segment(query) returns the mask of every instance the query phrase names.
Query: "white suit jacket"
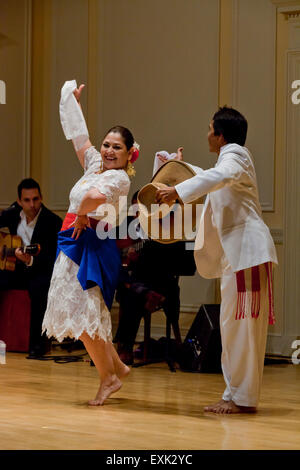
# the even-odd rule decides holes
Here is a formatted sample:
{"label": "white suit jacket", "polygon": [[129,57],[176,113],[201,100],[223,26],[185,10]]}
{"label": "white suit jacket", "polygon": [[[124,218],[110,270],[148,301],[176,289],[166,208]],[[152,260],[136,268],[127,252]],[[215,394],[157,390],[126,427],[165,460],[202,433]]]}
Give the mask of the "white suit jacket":
{"label": "white suit jacket", "polygon": [[204,278],[214,278],[222,276],[224,258],[228,260],[234,272],[271,261],[278,264],[274,243],[269,230],[262,218],[255,171],[251,155],[248,149],[237,144],[228,144],[222,147],[215,167],[207,170],[198,169],[197,175],[175,186],[177,193],[185,204],[206,194],[207,196],[202,213],[195,243],[195,260],[198,271]]}

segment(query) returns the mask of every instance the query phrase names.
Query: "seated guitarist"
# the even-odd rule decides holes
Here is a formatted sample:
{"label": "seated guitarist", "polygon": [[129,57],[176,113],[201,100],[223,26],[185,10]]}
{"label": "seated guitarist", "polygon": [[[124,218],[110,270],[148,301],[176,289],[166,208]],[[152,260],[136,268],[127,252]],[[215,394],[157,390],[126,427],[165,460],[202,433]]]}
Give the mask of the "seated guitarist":
{"label": "seated guitarist", "polygon": [[49,348],[49,342],[46,338],[41,336],[41,327],[47,302],[47,296],[56,254],[57,234],[60,230],[63,221],[55,214],[44,206],[42,202],[42,196],[39,184],[30,177],[21,181],[18,187],[18,200],[7,209],[3,210],[0,216],[0,228],[7,227],[11,235],[17,235],[21,237],[24,246],[39,243],[42,251],[34,258],[19,248],[15,249],[16,265],[14,271],[0,270],[0,290],[19,289],[27,289],[31,300],[31,316],[30,333],[29,358],[36,358],[45,354]]}

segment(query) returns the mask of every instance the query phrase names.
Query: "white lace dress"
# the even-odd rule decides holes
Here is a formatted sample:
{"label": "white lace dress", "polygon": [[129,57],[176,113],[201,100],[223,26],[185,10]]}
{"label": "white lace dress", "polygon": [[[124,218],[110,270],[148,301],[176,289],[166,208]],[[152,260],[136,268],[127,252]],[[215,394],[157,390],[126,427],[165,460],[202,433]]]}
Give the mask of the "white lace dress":
{"label": "white lace dress", "polygon": [[[98,336],[106,341],[112,340],[111,316],[98,286],[83,290],[77,278],[79,266],[70,259],[61,250],[55,263],[48,295],[48,302],[43,322],[42,329],[49,337],[54,337],[60,342],[67,337],[78,339],[85,330],[91,338]],[[94,147],[90,147],[85,153],[85,173],[70,191],[70,200],[69,213],[76,213],[83,197],[88,190],[94,187],[107,196],[107,203],[112,204],[117,207],[120,196],[127,196],[130,188],[130,180],[125,170],[107,170],[101,174],[96,174],[102,167],[103,163],[99,152]],[[99,212],[100,205],[97,211],[87,214],[96,219],[100,219]]]}

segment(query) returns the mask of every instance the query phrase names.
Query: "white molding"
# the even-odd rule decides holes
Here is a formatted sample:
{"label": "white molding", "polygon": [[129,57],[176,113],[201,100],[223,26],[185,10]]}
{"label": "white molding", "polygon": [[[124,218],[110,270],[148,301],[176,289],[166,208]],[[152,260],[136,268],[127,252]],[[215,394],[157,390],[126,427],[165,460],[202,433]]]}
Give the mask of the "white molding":
{"label": "white molding", "polygon": [[283,7],[279,7],[278,10],[279,13],[285,14],[286,18],[290,17],[290,16],[292,17],[299,14],[300,10],[300,4],[298,5]]}
{"label": "white molding", "polygon": [[273,4],[277,7],[278,11],[283,10],[290,11],[296,9],[300,6],[299,0],[270,0],[272,4]]}

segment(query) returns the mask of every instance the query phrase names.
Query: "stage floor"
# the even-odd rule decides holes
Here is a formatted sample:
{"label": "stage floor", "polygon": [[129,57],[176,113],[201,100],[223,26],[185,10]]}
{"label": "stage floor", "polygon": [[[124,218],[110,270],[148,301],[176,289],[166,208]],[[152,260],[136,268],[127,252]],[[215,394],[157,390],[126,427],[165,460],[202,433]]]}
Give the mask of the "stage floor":
{"label": "stage floor", "polygon": [[[7,353],[7,365],[0,365],[0,450],[7,450],[154,450],[254,450],[291,450],[300,448],[300,402],[299,397],[300,365],[282,364],[265,366],[263,386],[259,411],[253,415],[231,415],[221,416],[203,412],[203,407],[220,399],[224,386],[222,374],[185,373],[179,370],[172,374],[164,362],[132,369],[121,390],[110,398],[103,407],[89,407],[86,402],[95,396],[98,386],[97,370],[89,365],[88,356],[84,356],[85,362],[57,363],[50,361],[28,360],[23,353]],[[77,351],[70,354],[79,355],[85,351]]]}

